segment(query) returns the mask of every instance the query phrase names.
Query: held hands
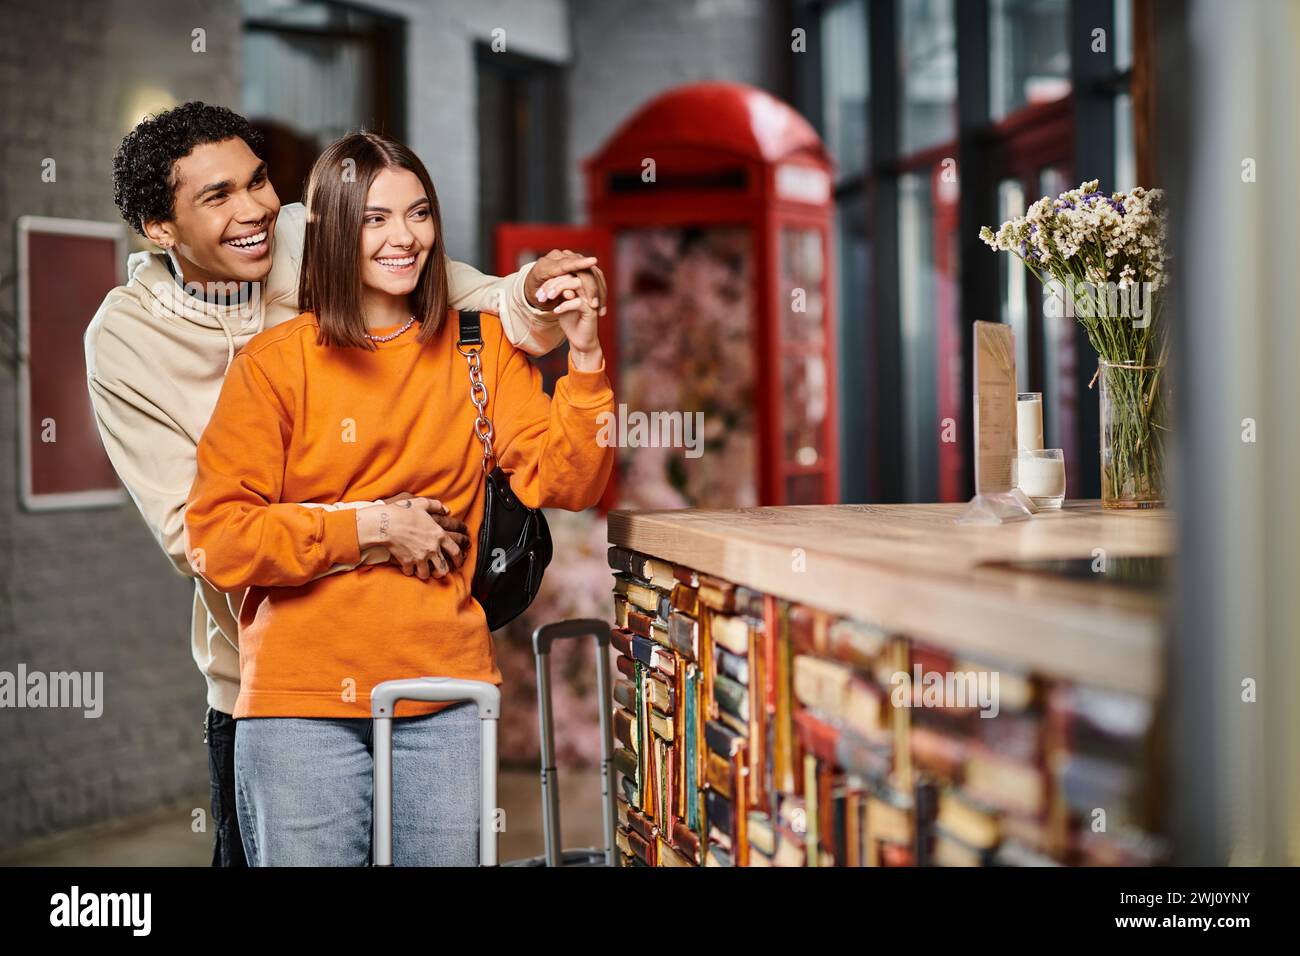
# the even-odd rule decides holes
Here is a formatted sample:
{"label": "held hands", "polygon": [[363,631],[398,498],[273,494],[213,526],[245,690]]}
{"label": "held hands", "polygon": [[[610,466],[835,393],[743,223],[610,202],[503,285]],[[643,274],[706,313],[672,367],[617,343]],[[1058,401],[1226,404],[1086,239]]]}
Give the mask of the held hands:
{"label": "held hands", "polygon": [[437,500],[402,493],[379,504],[357,510],[357,524],[359,544],[362,549],[376,545],[383,545],[388,549],[392,562],[398,564],[406,575],[416,574],[421,580],[444,577],[454,568],[460,568],[466,559],[470,544],[466,524],[450,516],[448,509]]}
{"label": "held hands", "polygon": [[585,300],[586,306],[604,315],[607,292],[604,274],[597,265],[598,259],[593,256],[584,256],[570,250],[554,249],[538,260],[526,276],[524,292],[529,302],[539,309],[550,308],[555,315],[579,309]]}
{"label": "held hands", "polygon": [[525,294],[538,307],[545,308],[547,303],[559,302],[552,310],[569,342],[571,359],[575,368],[586,371],[597,371],[604,361],[598,336],[598,316],[605,313],[607,291],[603,274],[597,265],[596,257],[582,256],[569,250],[553,250],[534,264],[525,282]]}

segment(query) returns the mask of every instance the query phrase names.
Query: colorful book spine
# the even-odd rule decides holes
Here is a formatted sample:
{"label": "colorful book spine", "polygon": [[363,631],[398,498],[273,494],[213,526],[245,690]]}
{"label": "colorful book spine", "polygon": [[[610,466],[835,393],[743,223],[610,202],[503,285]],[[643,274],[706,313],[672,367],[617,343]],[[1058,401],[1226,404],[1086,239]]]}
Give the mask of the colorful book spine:
{"label": "colorful book spine", "polygon": [[[1142,701],[1055,681],[1005,663],[970,661],[866,622],[836,616],[623,548],[611,548],[618,680],[614,695],[620,802],[618,841],[624,865],[705,866],[817,866],[1151,864],[1168,858],[1151,807],[1154,784],[1140,768],[1152,766],[1154,710]],[[998,678],[996,717],[978,693],[980,675]],[[1107,829],[1097,827],[1097,808],[1105,808]]]}

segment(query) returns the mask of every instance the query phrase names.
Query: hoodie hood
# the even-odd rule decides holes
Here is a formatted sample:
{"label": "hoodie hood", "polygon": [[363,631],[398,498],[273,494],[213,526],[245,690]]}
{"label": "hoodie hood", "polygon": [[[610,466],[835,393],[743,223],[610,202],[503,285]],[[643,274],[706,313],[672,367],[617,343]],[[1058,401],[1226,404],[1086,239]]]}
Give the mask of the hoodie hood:
{"label": "hoodie hood", "polygon": [[[127,287],[133,289],[154,316],[189,327],[192,331],[205,330],[225,337],[227,354],[225,365],[227,370],[239,346],[268,326],[268,311],[282,318],[296,314],[297,284],[302,245],[304,207],[299,203],[282,207],[276,223],[271,252],[272,265],[266,279],[252,285],[252,292],[246,301],[223,304],[208,301],[185,291],[172,273],[165,253],[142,251],[129,255],[127,262]],[[236,283],[229,284],[233,293]]]}

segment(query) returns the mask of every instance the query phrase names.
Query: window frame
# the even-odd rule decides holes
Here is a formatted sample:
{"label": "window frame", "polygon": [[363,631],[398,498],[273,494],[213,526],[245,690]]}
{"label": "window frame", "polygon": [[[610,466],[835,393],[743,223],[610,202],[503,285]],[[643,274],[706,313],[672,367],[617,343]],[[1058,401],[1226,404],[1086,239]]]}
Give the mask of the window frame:
{"label": "window frame", "polygon": [[[899,217],[900,177],[929,168],[946,157],[956,157],[959,178],[957,264],[959,345],[962,376],[956,455],[967,462],[974,427],[969,388],[975,319],[1002,316],[999,276],[992,254],[978,237],[979,226],[998,223],[998,187],[1009,167],[1026,179],[1029,169],[1063,164],[1109,183],[1115,176],[1115,100],[1124,91],[1133,95],[1138,176],[1141,183],[1147,150],[1144,85],[1134,76],[1142,61],[1144,0],[1134,0],[1134,67],[1114,68],[1114,0],[1073,0],[1068,4],[1071,92],[1055,101],[1024,106],[995,121],[991,111],[990,0],[961,0],[954,5],[957,64],[956,138],[910,154],[901,152],[898,56],[900,0],[868,0],[867,11],[869,63],[867,137],[869,152],[863,174],[835,182],[835,201],[865,203],[870,270],[866,303],[841,302],[842,328],[860,320],[864,328],[851,341],[866,347],[841,352],[841,408],[864,408],[864,423],[845,415],[846,428],[859,428],[861,442],[840,441],[846,452],[841,484],[845,500],[908,501],[903,458],[901,348]],[[1094,369],[1088,360],[1077,362],[1073,386],[1078,417],[1077,447],[1069,451],[1079,465],[1071,496],[1096,497],[1099,493],[1097,400],[1088,386]],[[825,130],[821,61],[809,56],[794,72],[795,102],[821,132]],[[830,7],[855,0],[791,0],[791,22],[806,29],[810,50],[821,50],[821,18]],[[1030,389],[1042,390],[1041,341],[1031,343]],[[946,492],[962,501],[974,493],[972,469],[962,466],[959,486]],[[1042,305],[1029,310],[1030,325],[1042,339]],[[1076,327],[1076,355],[1092,355],[1082,328]],[[1106,30],[1106,51],[1092,51],[1093,29]],[[867,362],[870,357],[897,356],[897,361]]]}

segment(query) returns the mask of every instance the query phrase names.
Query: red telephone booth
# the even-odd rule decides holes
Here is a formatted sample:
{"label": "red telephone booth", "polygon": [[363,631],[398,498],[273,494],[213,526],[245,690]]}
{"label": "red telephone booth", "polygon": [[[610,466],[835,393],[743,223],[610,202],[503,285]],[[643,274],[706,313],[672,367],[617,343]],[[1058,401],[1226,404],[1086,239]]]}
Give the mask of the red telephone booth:
{"label": "red telephone booth", "polygon": [[[613,245],[610,265],[612,327],[603,336],[620,405],[621,456],[616,501],[633,507],[714,507],[835,502],[839,499],[836,371],[830,235],[832,211],[830,160],[815,130],[793,108],[758,89],[738,84],[701,83],[670,90],[637,111],[585,165],[591,228],[502,227],[498,237],[499,269],[516,268],[521,249],[536,251],[549,244],[578,248]],[[662,447],[653,440],[668,434],[695,440],[691,447]],[[658,426],[645,418],[661,414]]]}

